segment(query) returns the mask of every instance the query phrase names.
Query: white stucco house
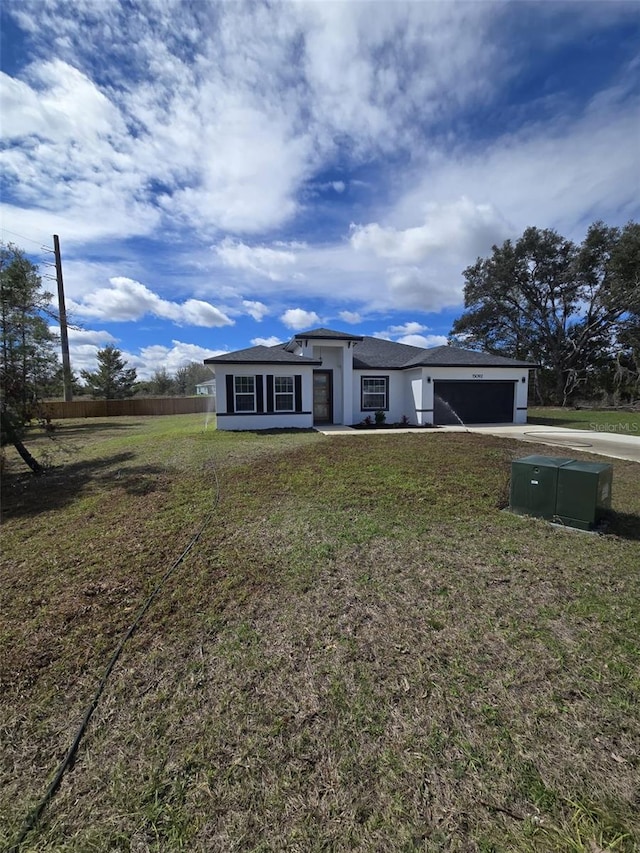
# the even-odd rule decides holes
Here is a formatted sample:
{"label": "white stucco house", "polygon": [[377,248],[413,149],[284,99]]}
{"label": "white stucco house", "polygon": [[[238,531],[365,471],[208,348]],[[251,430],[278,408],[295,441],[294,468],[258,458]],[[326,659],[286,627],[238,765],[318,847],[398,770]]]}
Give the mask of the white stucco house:
{"label": "white stucco house", "polygon": [[214,377],[213,379],[200,383],[195,386],[196,395],[209,396],[215,396],[216,392],[216,381]]}
{"label": "white stucco house", "polygon": [[405,416],[412,425],[457,423],[456,414],[465,424],[492,423],[526,423],[529,373],[536,365],[489,354],[447,346],[426,349],[381,339],[320,328],[297,334],[287,343],[271,347],[257,346],[209,358],[204,361],[216,374],[217,428],[231,430],[256,430],[272,428],[308,428],[330,424],[354,425],[382,410],[388,423],[400,422]]}

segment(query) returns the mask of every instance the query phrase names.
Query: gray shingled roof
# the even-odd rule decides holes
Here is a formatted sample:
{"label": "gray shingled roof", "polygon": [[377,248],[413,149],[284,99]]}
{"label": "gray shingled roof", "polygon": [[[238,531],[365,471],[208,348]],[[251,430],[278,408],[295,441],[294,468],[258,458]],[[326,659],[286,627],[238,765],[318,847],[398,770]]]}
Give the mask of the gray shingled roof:
{"label": "gray shingled roof", "polygon": [[274,347],[257,346],[227,353],[203,360],[205,364],[247,364],[270,363],[301,364],[320,365],[322,360],[299,356],[288,352],[279,345]]}
{"label": "gray shingled roof", "polygon": [[327,339],[353,341],[362,341],[364,337],[325,328],[319,328],[312,330],[303,332],[293,336],[293,340],[310,339]]}
{"label": "gray shingled roof", "polygon": [[500,367],[532,367],[536,366],[527,362],[515,360],[482,352],[467,350],[451,346],[442,346],[426,349],[371,337],[366,337],[354,347],[354,367],[358,369],[399,369],[424,366],[455,367],[467,366]]}
{"label": "gray shingled roof", "polygon": [[404,367],[425,366],[453,367],[460,366],[509,367],[517,367],[532,368],[538,366],[529,362],[509,358],[488,353],[464,349],[445,345],[424,350],[414,359],[407,363]]}
{"label": "gray shingled roof", "polygon": [[367,336],[363,338],[362,342],[355,345],[354,350],[354,369],[389,369],[393,368],[400,369],[404,368],[409,361],[425,353],[424,349],[387,340]]}
{"label": "gray shingled roof", "polygon": [[509,367],[532,368],[537,366],[528,362],[451,346],[442,346],[426,349],[368,336],[356,336],[321,328],[295,335],[290,344],[279,344],[271,347],[257,346],[205,359],[205,364],[257,364],[264,363],[321,365],[323,360],[298,356],[287,350],[294,340],[346,340],[355,342],[353,350],[353,364],[355,369],[401,369],[424,366],[443,367]]}

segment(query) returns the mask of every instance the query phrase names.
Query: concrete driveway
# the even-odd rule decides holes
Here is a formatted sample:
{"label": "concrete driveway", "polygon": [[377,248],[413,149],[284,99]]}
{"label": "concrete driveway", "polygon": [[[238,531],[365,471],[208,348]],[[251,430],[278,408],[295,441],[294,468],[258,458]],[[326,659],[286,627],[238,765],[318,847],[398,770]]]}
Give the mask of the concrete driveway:
{"label": "concrete driveway", "polygon": [[[640,462],[640,435],[583,430],[529,424],[525,425],[487,425],[469,427],[467,431],[513,438],[518,440],[591,453],[604,456]],[[463,427],[442,427],[441,429],[456,431],[463,431]]]}

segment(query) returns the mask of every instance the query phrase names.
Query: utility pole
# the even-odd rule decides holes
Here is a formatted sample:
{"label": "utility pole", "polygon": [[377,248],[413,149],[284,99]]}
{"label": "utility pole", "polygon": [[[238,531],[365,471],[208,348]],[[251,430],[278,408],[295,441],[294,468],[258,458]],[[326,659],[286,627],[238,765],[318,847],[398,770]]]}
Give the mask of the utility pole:
{"label": "utility pole", "polygon": [[53,235],[58,295],[61,344],[63,371],[63,376],[64,398],[65,402],[72,401],[73,397],[72,388],[72,378],[70,362],[67,323],[61,258],[59,240],[58,235]]}

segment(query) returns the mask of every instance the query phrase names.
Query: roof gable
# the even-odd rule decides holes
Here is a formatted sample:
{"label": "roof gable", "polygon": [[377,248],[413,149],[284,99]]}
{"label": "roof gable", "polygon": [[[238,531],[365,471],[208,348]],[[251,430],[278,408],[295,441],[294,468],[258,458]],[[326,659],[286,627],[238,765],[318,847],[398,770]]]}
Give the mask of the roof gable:
{"label": "roof gable", "polygon": [[256,346],[212,357],[204,360],[205,364],[278,364],[310,364],[315,365],[321,363],[320,359],[314,359],[296,355],[287,351],[278,345],[274,347]]}
{"label": "roof gable", "polygon": [[313,330],[302,332],[293,336],[293,340],[312,340],[316,339],[327,340],[358,341],[363,341],[363,336],[354,335],[321,327]]}

